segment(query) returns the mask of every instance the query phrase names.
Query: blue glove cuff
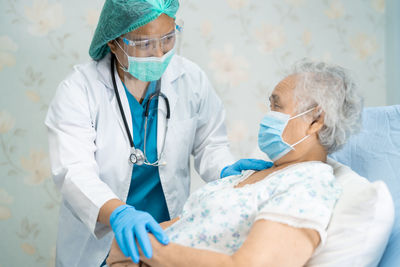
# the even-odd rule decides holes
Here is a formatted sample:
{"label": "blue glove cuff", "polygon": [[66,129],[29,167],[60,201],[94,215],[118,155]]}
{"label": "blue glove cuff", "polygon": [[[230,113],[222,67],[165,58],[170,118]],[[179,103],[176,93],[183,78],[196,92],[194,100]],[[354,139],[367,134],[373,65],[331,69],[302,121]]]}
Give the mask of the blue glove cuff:
{"label": "blue glove cuff", "polygon": [[128,205],[122,205],[120,206],[115,209],[114,210],[111,214],[110,217],[110,223],[111,227],[114,223],[114,222],[118,216],[120,214],[126,210],[126,209],[130,209],[131,208],[136,209],[132,206]]}
{"label": "blue glove cuff", "polygon": [[222,169],[220,174],[220,178],[224,178],[223,174],[224,172],[230,165],[229,165],[227,166],[226,166]]}

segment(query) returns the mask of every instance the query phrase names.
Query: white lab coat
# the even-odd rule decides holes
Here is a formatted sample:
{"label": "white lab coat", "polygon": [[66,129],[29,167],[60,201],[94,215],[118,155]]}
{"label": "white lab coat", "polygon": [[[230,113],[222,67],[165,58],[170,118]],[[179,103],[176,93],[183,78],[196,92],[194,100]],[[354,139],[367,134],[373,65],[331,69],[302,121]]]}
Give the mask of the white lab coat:
{"label": "white lab coat", "polygon": [[[56,267],[98,267],[107,255],[113,236],[111,228],[97,222],[100,207],[109,200],[115,198],[126,200],[131,180],[132,166],[129,162],[130,147],[113,88],[110,69],[110,54],[98,62],[92,61],[86,64],[75,66],[72,74],[62,81],[50,106],[45,123],[48,127],[50,156],[53,178],[62,195],[57,243]],[[169,121],[163,158],[167,164],[159,167],[159,174],[170,216],[174,218],[179,214],[189,194],[190,187],[189,156],[194,155],[195,169],[206,182],[219,178],[221,168],[234,162],[229,150],[224,121],[225,115],[222,103],[214,91],[204,72],[196,65],[188,60],[179,56],[174,56],[162,77],[161,90],[168,98],[171,110],[171,117]],[[157,148],[159,154],[165,132],[165,105],[163,101],[159,101]],[[115,70],[117,85],[128,124],[132,133],[132,122],[129,104],[122,84]]]}

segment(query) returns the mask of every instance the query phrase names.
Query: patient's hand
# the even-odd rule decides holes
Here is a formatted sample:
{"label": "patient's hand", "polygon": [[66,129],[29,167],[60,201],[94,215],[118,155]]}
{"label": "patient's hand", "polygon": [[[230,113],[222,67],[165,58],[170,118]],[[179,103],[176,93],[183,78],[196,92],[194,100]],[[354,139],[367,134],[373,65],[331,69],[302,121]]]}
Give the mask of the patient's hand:
{"label": "patient's hand", "polygon": [[[143,267],[150,266],[144,263],[137,264],[132,261],[131,258],[125,256],[120,249],[115,239],[116,238],[114,238],[111,246],[109,255],[106,261],[107,265],[110,267]],[[179,217],[178,217],[166,222],[160,223],[160,226],[164,229],[170,226],[174,223],[179,220]],[[157,242],[153,242],[153,246],[157,244],[158,244],[158,240]],[[140,246],[138,246],[140,254],[141,254],[141,251]]]}
{"label": "patient's hand", "polygon": [[120,249],[117,243],[115,238],[114,238],[111,246],[109,255],[106,261],[107,265],[110,267],[139,267],[139,264],[134,263],[129,257],[125,257],[125,256]]}

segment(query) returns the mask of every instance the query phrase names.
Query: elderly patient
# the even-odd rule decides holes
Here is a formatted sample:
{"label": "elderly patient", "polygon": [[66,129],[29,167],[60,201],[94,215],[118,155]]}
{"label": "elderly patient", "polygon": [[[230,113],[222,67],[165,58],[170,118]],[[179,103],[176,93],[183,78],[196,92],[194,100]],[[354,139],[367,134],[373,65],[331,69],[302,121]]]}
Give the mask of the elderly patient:
{"label": "elderly patient", "polygon": [[[141,261],[146,265],[155,266],[302,266],[323,247],[327,237],[327,229],[335,204],[341,193],[341,189],[336,182],[332,168],[326,163],[327,155],[341,147],[351,135],[359,129],[362,102],[356,91],[356,86],[343,68],[321,62],[302,60],[294,66],[293,71],[276,86],[269,98],[271,111],[262,119],[258,136],[259,147],[274,163],[273,167],[260,171],[246,171],[240,175],[227,177],[205,185],[190,196],[178,218],[162,224],[171,241],[167,246],[162,245],[150,234],[150,238],[153,249],[153,255],[151,259],[141,256]],[[107,262],[109,266],[136,266],[129,258],[125,258],[114,241]]]}

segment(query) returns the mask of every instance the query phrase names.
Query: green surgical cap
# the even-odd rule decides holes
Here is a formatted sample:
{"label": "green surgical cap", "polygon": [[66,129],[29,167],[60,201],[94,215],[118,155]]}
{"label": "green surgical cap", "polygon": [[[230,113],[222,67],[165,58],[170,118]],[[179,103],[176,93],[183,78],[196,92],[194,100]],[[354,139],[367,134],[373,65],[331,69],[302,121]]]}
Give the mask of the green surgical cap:
{"label": "green surgical cap", "polygon": [[155,19],[163,13],[173,18],[174,18],[179,6],[178,0],[106,0],[101,13],[98,24],[91,43],[89,51],[89,55],[95,60],[100,60],[110,51],[107,45],[108,42],[124,34],[134,30],[146,24]]}

